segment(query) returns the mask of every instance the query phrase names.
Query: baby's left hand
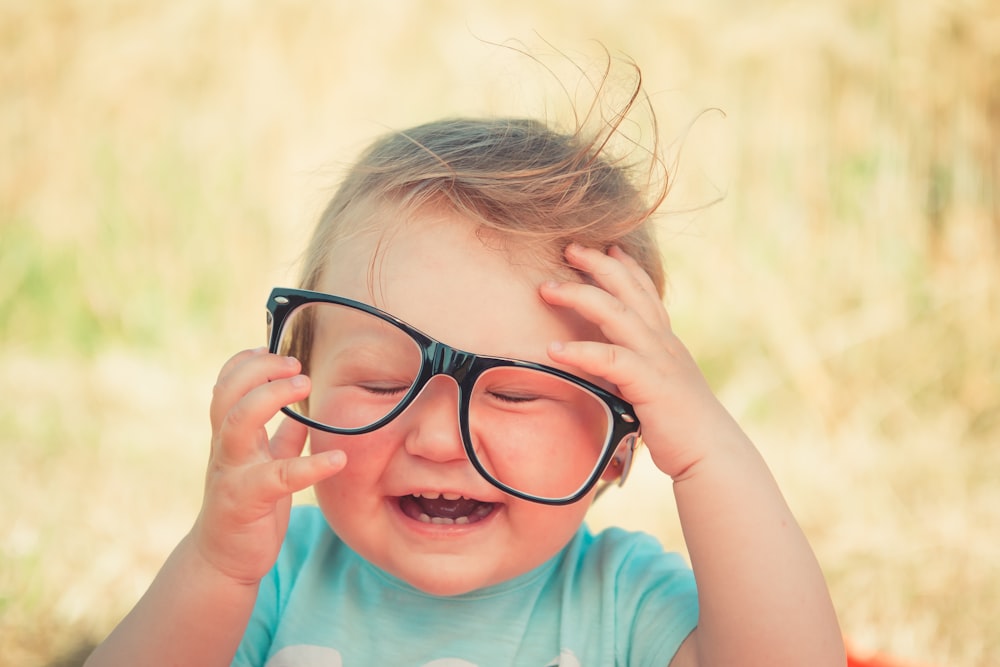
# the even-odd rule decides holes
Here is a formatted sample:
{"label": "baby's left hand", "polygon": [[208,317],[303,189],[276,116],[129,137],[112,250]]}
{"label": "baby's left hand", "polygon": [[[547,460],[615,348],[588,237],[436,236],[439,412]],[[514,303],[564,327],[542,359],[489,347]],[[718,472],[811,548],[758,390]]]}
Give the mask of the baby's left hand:
{"label": "baby's left hand", "polygon": [[569,264],[593,278],[594,285],[576,282],[549,282],[540,287],[540,295],[550,305],[569,308],[599,327],[607,341],[561,341],[550,345],[549,356],[556,362],[572,366],[615,385],[624,399],[633,404],[642,427],[642,436],[657,467],[676,481],[690,472],[707,455],[721,447],[748,442],[747,437],[715,396],[690,353],[673,332],[669,316],[651,279],[634,259],[615,246],[607,252],[572,244],[564,251]]}

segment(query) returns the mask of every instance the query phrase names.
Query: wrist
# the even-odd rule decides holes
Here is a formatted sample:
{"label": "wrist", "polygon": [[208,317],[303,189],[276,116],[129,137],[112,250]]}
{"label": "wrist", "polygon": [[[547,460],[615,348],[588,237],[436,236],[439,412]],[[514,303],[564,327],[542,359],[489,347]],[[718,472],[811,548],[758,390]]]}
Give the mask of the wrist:
{"label": "wrist", "polygon": [[240,554],[231,548],[227,549],[220,538],[206,535],[197,522],[191,531],[180,541],[174,553],[183,569],[195,580],[208,587],[232,586],[236,589],[246,588],[255,594],[260,581],[270,568],[271,563],[266,567],[248,567],[255,559],[249,554]]}

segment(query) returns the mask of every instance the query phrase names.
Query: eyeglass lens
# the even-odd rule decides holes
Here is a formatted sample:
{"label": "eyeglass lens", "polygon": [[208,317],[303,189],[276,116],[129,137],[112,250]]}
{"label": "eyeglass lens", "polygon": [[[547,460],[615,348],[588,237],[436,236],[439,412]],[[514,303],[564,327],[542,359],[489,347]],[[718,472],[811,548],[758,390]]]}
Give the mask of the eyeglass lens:
{"label": "eyeglass lens", "polygon": [[[562,498],[572,495],[591,477],[599,463],[611,430],[610,411],[600,398],[585,388],[542,370],[504,366],[488,369],[477,378],[467,402],[469,430],[476,459],[495,480],[523,493],[543,498]],[[383,418],[407,398],[420,373],[422,361],[421,347],[409,334],[392,323],[358,309],[339,304],[312,302],[296,308],[287,318],[278,345],[278,352],[299,358],[313,386],[309,398],[291,410],[322,424],[339,429],[353,429],[368,426]],[[456,419],[456,439],[460,429]]]}

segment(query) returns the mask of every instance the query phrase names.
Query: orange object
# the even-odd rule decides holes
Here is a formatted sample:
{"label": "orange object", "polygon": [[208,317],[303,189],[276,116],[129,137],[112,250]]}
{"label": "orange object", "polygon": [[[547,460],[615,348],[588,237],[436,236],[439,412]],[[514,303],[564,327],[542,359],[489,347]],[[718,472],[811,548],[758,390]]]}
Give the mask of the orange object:
{"label": "orange object", "polygon": [[867,655],[861,655],[853,648],[848,643],[847,648],[847,667],[927,667],[908,662],[903,662],[885,655],[878,653]]}

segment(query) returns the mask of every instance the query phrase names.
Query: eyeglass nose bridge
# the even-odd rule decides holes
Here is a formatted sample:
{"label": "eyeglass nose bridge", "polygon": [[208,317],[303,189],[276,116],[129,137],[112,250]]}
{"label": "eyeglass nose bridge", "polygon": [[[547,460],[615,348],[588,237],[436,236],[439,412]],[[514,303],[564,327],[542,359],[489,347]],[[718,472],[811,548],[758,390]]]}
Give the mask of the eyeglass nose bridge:
{"label": "eyeglass nose bridge", "polygon": [[464,386],[467,378],[472,370],[477,355],[454,348],[438,341],[433,340],[428,351],[429,362],[429,371],[427,375],[427,381],[438,375],[446,375],[454,379],[461,390]]}
{"label": "eyeglass nose bridge", "polygon": [[473,390],[472,386],[483,369],[477,369],[477,362],[481,359],[479,355],[461,350],[436,340],[428,338],[424,350],[427,366],[422,379],[415,388],[414,399],[434,377],[441,375],[452,378],[455,383],[458,394],[458,419],[464,447],[473,463],[488,480],[488,475],[477,460],[471,438],[469,418],[470,400]]}
{"label": "eyeglass nose bridge", "polygon": [[420,379],[414,388],[410,398],[400,407],[404,409],[423,392],[432,379],[438,376],[446,376],[454,381],[457,391],[458,424],[463,446],[469,459],[476,468],[487,480],[492,480],[478,460],[471,439],[468,415],[469,406],[468,401],[472,391],[470,383],[475,381],[478,374],[475,370],[478,355],[455,348],[426,336],[423,347],[425,366]]}

